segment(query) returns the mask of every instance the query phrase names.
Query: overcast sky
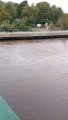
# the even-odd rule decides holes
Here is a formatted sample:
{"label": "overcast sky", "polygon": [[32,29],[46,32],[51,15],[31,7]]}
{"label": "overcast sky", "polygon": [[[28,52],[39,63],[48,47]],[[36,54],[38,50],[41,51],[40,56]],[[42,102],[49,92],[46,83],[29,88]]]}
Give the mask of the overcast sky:
{"label": "overcast sky", "polygon": [[[46,1],[50,3],[51,5],[55,5],[54,4],[59,7],[62,7],[62,9],[65,10],[63,11],[68,13],[68,0],[27,0],[29,4],[35,3],[35,4],[41,1]],[[24,0],[2,0],[6,2],[9,1],[18,2],[19,3],[23,1]]]}

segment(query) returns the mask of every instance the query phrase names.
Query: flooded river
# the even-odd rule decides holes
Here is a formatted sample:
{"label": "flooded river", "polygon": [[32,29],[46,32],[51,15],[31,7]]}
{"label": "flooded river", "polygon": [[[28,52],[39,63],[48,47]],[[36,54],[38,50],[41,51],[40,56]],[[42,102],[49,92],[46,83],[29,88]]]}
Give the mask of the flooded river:
{"label": "flooded river", "polygon": [[0,96],[2,96],[16,113],[20,118],[22,120],[68,120],[68,40],[59,39],[56,39],[52,40],[45,40],[25,41],[14,41],[8,42],[10,41],[0,42]]}

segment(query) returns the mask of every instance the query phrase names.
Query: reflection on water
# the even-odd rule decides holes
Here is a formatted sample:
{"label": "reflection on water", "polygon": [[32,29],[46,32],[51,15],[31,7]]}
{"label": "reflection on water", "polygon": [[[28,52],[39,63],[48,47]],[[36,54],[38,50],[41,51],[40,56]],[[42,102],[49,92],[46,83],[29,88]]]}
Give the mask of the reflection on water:
{"label": "reflection on water", "polygon": [[4,97],[8,103],[19,116],[21,119],[22,120],[68,120],[68,40],[60,40],[54,39],[56,40],[52,40],[28,41],[22,41],[0,42],[0,95]]}

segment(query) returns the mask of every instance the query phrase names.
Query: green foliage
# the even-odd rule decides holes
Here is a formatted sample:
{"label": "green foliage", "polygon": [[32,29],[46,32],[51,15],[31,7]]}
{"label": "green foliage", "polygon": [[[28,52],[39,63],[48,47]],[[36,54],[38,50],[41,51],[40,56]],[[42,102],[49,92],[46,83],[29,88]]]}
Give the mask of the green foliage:
{"label": "green foliage", "polygon": [[24,18],[23,20],[15,21],[14,24],[16,29],[20,31],[28,31],[29,30],[29,26],[26,25],[26,20]]}
{"label": "green foliage", "polygon": [[16,16],[16,9],[13,3],[12,2],[8,2],[5,7],[6,14],[7,12],[9,15],[9,21],[12,21]]}
{"label": "green foliage", "polygon": [[[56,5],[50,6],[51,5],[47,2],[40,2],[35,5],[33,3],[31,6],[29,5],[27,0],[25,0],[19,4],[17,3],[10,2],[6,2],[0,1],[0,28],[7,29],[13,29],[11,30],[15,29],[24,31],[25,30],[31,30],[29,29],[35,27],[35,25],[39,23],[40,24],[50,23],[52,24],[52,28],[60,27],[64,29],[66,29],[67,26],[68,28],[68,14],[64,14],[62,9],[59,7],[54,6]],[[9,25],[5,23],[8,23],[5,21],[9,21]]]}
{"label": "green foliage", "polygon": [[15,19],[16,15],[16,6],[11,2],[7,2],[9,3],[3,3],[6,4],[2,6],[4,6],[1,11],[0,14],[0,21],[7,20],[11,21],[10,22],[14,19]]}
{"label": "green foliage", "polygon": [[68,29],[68,14],[64,14],[61,21],[63,25],[63,29]]}
{"label": "green foliage", "polygon": [[35,23],[35,14],[34,16],[35,12],[35,9],[34,8],[27,5],[27,6],[24,7],[22,13],[22,17],[20,18],[25,19],[27,27],[28,26],[33,26]]}
{"label": "green foliage", "polygon": [[59,7],[57,8],[54,4],[50,9],[50,22],[51,20],[54,24],[57,23],[58,19],[62,17],[63,13],[62,9]]}
{"label": "green foliage", "polygon": [[49,21],[50,13],[50,7],[49,3],[45,2],[41,2],[37,4],[36,7],[36,22],[39,23],[43,24]]}
{"label": "green foliage", "polygon": [[22,11],[22,17],[21,15],[22,18],[28,16],[26,17],[32,16],[32,10],[30,6],[26,5],[26,7],[25,5]]}
{"label": "green foliage", "polygon": [[59,19],[56,24],[56,27],[62,29],[63,29],[63,25],[61,20],[63,19]]}
{"label": "green foliage", "polygon": [[24,6],[28,5],[28,2],[25,0],[19,4],[17,8],[17,17],[20,18],[21,17]]}

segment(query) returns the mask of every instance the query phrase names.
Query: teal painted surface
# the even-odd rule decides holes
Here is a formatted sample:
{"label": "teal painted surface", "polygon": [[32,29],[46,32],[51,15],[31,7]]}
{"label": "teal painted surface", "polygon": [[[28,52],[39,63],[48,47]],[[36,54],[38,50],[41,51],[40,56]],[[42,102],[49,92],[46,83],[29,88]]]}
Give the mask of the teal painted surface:
{"label": "teal painted surface", "polygon": [[20,120],[17,116],[11,109],[2,97],[0,95],[0,120]]}

